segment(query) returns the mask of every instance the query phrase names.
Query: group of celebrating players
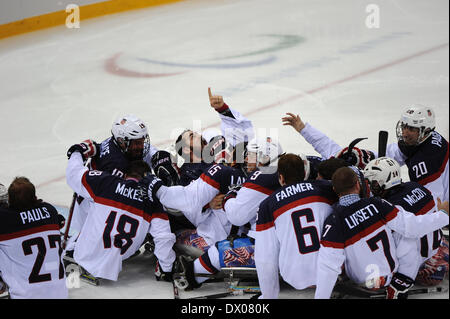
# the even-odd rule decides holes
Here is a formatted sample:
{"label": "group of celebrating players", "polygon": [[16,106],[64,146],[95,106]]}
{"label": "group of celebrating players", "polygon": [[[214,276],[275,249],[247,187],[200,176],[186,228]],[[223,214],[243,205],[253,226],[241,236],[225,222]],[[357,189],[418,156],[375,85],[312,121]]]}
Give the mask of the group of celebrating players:
{"label": "group of celebrating players", "polygon": [[[156,256],[155,279],[171,282],[181,289],[195,289],[226,267],[243,267],[255,270],[260,289],[259,298],[278,298],[281,279],[297,290],[315,286],[315,298],[330,298],[337,283],[347,282],[372,290],[385,290],[388,299],[406,298],[413,284],[438,285],[448,273],[448,244],[441,229],[448,226],[448,141],[435,130],[435,114],[431,107],[411,106],[403,112],[397,126],[397,142],[387,145],[386,154],[357,148],[358,139],[344,148],[295,114],[289,113],[281,119],[284,125],[292,126],[321,156],[285,153],[274,136],[256,136],[251,121],[224,103],[222,96],[214,95],[208,90],[210,105],[221,116],[221,132],[184,130],[169,150],[159,150],[151,144],[146,124],[134,115],[124,115],[113,123],[110,137],[100,144],[88,139],[69,148],[66,180],[75,194],[64,238],[60,232],[66,221],[52,205],[37,198],[33,184],[26,177],[17,177],[7,189],[0,184],[0,291],[8,289],[10,298],[67,298],[66,269],[69,262],[76,263],[87,277],[117,280],[124,260],[137,254],[145,246]],[[407,165],[409,182],[402,181],[401,167]],[[66,240],[69,228],[73,234]]]}

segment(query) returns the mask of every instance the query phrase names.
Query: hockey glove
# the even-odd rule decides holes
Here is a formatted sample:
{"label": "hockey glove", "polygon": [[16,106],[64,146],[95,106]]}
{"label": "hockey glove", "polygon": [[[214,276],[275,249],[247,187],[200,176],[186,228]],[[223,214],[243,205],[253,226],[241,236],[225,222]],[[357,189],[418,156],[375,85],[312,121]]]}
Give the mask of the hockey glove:
{"label": "hockey glove", "polygon": [[97,154],[97,146],[95,142],[89,139],[77,144],[75,144],[71,146],[67,152],[67,156],[69,159],[74,152],[80,152],[85,162],[88,158],[93,157]]}
{"label": "hockey glove", "polygon": [[391,281],[389,286],[386,289],[386,299],[407,299],[408,295],[408,290],[414,285],[414,281],[410,278],[400,273],[395,273]]}
{"label": "hockey glove", "polygon": [[226,207],[225,206],[226,201],[232,198],[236,198],[238,190],[239,191],[241,187],[242,186],[233,186],[235,187],[231,187],[230,189],[224,197],[222,203],[222,207]]}
{"label": "hockey glove", "polygon": [[251,297],[249,298],[251,299],[259,299],[259,297],[263,294],[260,292],[255,294]]}
{"label": "hockey glove", "polygon": [[176,170],[172,164],[170,153],[162,150],[155,153],[152,158],[152,165],[155,175],[159,177],[162,181],[165,186],[171,186],[179,184],[179,176]]}
{"label": "hockey glove", "polygon": [[64,216],[60,214],[58,214],[57,217],[58,222],[59,226],[60,230],[61,229],[65,226],[65,222],[66,220]]}
{"label": "hockey glove", "polygon": [[354,146],[350,152],[348,152],[348,147],[346,147],[336,154],[336,158],[341,158],[351,165],[353,165],[359,168],[360,169],[364,169],[367,164],[372,160],[376,158],[373,152],[355,147]]}
{"label": "hockey glove", "polygon": [[163,186],[163,182],[159,178],[152,174],[147,175],[147,176],[140,180],[140,185],[139,185],[141,189],[146,190],[146,193],[144,190],[144,195],[143,193],[145,199],[147,198],[146,195],[148,195],[148,199],[153,202],[154,200],[152,199],[156,198],[156,194],[160,187]]}
{"label": "hockey glove", "polygon": [[[231,145],[226,141],[225,137],[220,135],[212,138],[210,142],[205,146],[208,151],[209,149],[209,157],[211,158],[206,158],[206,162],[222,163],[227,165],[232,162],[232,156],[233,149]],[[208,155],[207,153],[203,155]]]}
{"label": "hockey glove", "polygon": [[155,270],[155,277],[157,281],[161,281],[172,282],[173,280],[173,271],[169,272],[164,272],[161,268],[161,267],[158,260],[156,263]]}

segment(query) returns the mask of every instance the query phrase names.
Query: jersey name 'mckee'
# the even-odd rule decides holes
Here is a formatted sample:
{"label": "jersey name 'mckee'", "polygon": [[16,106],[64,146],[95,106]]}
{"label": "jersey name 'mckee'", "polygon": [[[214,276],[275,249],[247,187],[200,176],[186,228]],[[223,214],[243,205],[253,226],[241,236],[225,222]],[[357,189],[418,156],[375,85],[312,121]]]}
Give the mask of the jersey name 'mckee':
{"label": "jersey name 'mckee'", "polygon": [[[23,224],[41,220],[46,219],[50,217],[50,214],[45,206],[40,208],[38,208],[26,211],[20,212],[21,219]],[[41,209],[42,210],[44,211],[42,213]]]}
{"label": "jersey name 'mckee'", "polygon": [[354,228],[362,222],[368,219],[372,216],[379,213],[378,209],[373,204],[369,204],[371,205],[366,206],[352,214],[348,217],[345,218],[345,220],[350,229]]}
{"label": "jersey name 'mckee'", "polygon": [[136,200],[141,202],[143,201],[142,196],[142,191],[138,189],[136,189],[132,187],[126,187],[125,184],[118,183],[116,188],[115,193],[119,194],[133,200]]}
{"label": "jersey name 'mckee'", "polygon": [[291,185],[277,193],[276,196],[277,201],[280,201],[291,196],[295,195],[295,194],[310,190],[314,190],[313,186],[309,183],[301,183],[299,184]]}

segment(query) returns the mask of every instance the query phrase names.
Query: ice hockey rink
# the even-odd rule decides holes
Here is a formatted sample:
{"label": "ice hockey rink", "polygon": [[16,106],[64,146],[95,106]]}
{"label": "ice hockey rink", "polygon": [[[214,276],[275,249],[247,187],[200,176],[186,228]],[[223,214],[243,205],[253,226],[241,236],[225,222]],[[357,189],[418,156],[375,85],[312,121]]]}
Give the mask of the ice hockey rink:
{"label": "ice hockey rink", "polygon": [[[219,117],[209,104],[207,88],[224,97],[225,102],[252,120],[257,132],[266,132],[277,138],[286,152],[302,152],[309,155],[319,155],[293,129],[282,125],[281,118],[287,112],[293,112],[327,134],[344,147],[357,137],[368,137],[357,146],[377,150],[379,129],[389,131],[389,143],[396,142],[395,126],[404,108],[413,103],[431,105],[436,113],[436,130],[449,140],[449,47],[449,0],[377,0],[373,1],[351,0],[189,0],[161,6],[125,12],[82,21],[78,30],[60,26],[0,40],[0,104],[1,133],[0,182],[7,186],[17,176],[27,176],[36,186],[39,197],[53,204],[66,214],[73,195],[65,180],[66,150],[73,144],[89,138],[99,142],[110,136],[111,122],[120,115],[134,113],[147,123],[152,144],[161,149],[168,148],[183,128],[203,129],[220,127]],[[172,299],[172,284],[156,282],[153,276],[153,260],[144,254],[126,262],[117,282],[102,281],[97,287],[83,283],[69,290],[69,298],[151,298]],[[297,291],[287,288],[281,291],[280,298],[313,298],[314,291]],[[185,297],[207,294],[220,289],[217,283],[205,286]],[[410,298],[450,298],[447,293],[412,296]]]}

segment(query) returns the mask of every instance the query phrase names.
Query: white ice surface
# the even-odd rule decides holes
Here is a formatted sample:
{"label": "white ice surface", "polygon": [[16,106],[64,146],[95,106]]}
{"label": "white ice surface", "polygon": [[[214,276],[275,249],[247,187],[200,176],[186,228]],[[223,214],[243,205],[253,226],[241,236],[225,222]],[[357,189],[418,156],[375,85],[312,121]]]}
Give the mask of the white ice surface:
{"label": "white ice surface", "polygon": [[[344,146],[356,137],[368,137],[359,146],[376,150],[378,130],[389,131],[389,142],[395,142],[395,125],[403,109],[411,103],[427,104],[435,108],[437,129],[447,140],[449,135],[448,18],[448,1],[378,0],[380,28],[367,28],[366,23],[368,2],[355,0],[213,0],[192,0],[164,6],[128,12],[82,21],[80,29],[68,29],[62,26],[0,40],[0,106],[1,131],[0,182],[7,185],[18,175],[28,176],[36,186],[39,197],[61,207],[69,207],[72,192],[65,182],[66,152],[69,146],[86,138],[100,141],[108,137],[112,121],[118,116],[127,113],[135,113],[149,125],[152,144],[165,149],[183,128],[218,127],[219,118],[209,105],[207,88],[211,86],[213,93],[223,95],[226,102],[253,120],[256,128],[278,136],[285,151],[317,155],[312,148],[290,127],[281,126],[281,117],[287,112],[294,112]],[[130,260],[116,283],[111,282],[95,288],[88,286],[70,290],[70,298],[172,298],[171,286],[154,280],[152,272],[143,259]],[[149,78],[149,74],[171,74],[178,75]],[[107,65],[116,67],[114,72],[107,72]],[[136,76],[122,76],[126,70]]]}

